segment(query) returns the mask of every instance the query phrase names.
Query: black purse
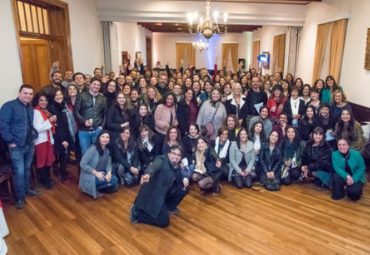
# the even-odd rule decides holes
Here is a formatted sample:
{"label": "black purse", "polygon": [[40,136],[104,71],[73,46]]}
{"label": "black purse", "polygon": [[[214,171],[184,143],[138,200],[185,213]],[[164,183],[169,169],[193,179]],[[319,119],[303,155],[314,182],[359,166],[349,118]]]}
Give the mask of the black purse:
{"label": "black purse", "polygon": [[264,185],[266,189],[266,190],[271,191],[279,191],[280,189],[280,182],[277,180],[270,178],[269,178],[265,181]]}

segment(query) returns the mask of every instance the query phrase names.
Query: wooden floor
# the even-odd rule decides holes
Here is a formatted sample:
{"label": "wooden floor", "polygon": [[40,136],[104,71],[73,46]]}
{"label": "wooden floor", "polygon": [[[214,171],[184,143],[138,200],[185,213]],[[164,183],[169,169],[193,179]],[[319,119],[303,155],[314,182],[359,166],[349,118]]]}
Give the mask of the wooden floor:
{"label": "wooden floor", "polygon": [[96,200],[80,192],[77,186],[77,176],[73,177],[72,184],[62,185],[57,181],[55,190],[43,192],[42,196],[29,198],[25,210],[16,210],[12,205],[4,205],[4,213],[11,233],[5,240],[9,249],[9,254],[182,254],[353,254],[370,254],[370,185],[365,185],[364,196],[360,201],[355,203],[345,199],[338,201],[330,200],[330,191],[318,191],[308,184],[294,185],[282,188],[281,192],[269,192],[265,190],[255,191],[245,189],[238,190],[229,184],[224,184],[223,194],[219,197],[201,196],[198,188],[193,186],[189,194],[180,205],[181,212],[179,216],[171,216],[171,224],[166,230],[141,224],[132,225],[129,221],[128,208],[132,204],[139,188],[121,188],[118,193],[107,195]]}

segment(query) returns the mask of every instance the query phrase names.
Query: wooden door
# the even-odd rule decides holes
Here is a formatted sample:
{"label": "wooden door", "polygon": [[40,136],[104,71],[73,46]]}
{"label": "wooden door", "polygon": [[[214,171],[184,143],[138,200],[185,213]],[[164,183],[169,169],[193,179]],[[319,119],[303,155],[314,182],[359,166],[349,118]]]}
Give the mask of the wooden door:
{"label": "wooden door", "polygon": [[45,40],[29,40],[21,40],[21,55],[23,83],[32,85],[34,87],[34,91],[37,92],[45,85],[50,84],[49,74],[51,66],[49,42]]}
{"label": "wooden door", "polygon": [[146,64],[149,70],[153,69],[152,68],[152,46],[151,39],[150,37],[146,37]]}

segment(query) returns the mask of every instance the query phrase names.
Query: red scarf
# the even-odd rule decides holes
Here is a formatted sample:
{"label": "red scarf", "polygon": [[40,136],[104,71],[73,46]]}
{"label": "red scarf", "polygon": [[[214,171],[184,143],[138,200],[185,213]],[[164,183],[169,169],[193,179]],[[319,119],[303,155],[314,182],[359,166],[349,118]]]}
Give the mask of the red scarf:
{"label": "red scarf", "polygon": [[[43,109],[38,106],[37,107],[36,105],[35,110],[38,110],[41,114],[44,120],[45,121],[49,119],[49,118],[53,116],[51,114],[47,109]],[[55,133],[55,123],[53,122],[51,122],[52,126],[52,131],[54,135]],[[47,132],[48,141],[50,142],[51,141],[50,134],[51,133]]]}

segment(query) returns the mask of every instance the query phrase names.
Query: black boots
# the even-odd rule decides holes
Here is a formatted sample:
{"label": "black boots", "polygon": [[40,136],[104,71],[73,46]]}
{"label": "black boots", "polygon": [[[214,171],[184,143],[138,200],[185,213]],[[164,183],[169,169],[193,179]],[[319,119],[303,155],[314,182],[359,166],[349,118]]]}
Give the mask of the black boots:
{"label": "black boots", "polygon": [[39,174],[39,179],[41,184],[45,189],[49,189],[49,190],[53,188],[53,187],[50,174],[50,166],[44,166],[38,170]]}

